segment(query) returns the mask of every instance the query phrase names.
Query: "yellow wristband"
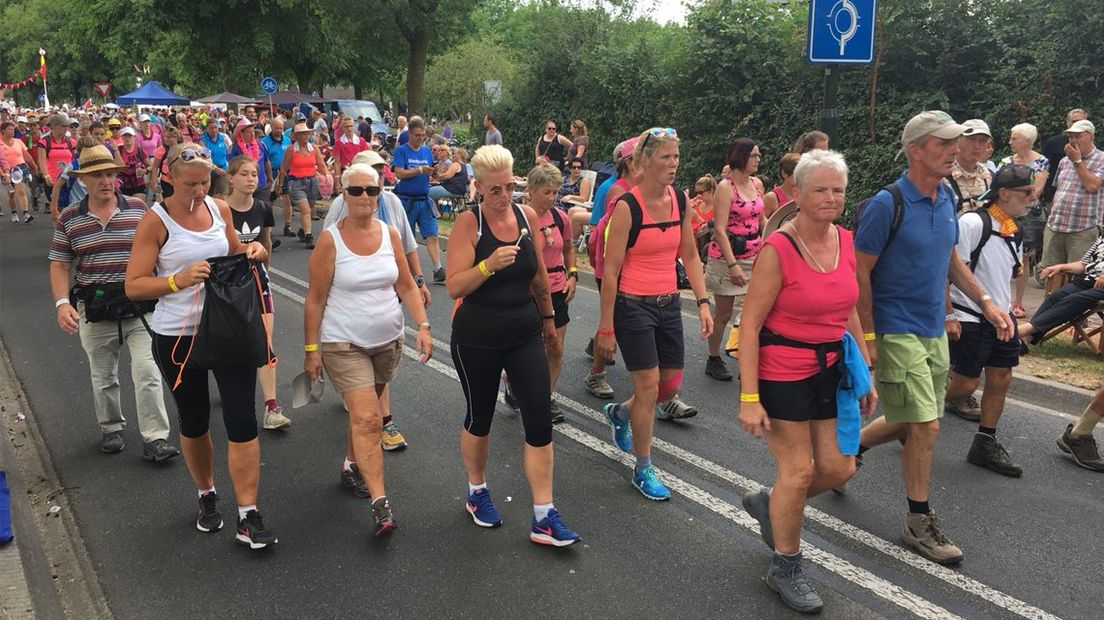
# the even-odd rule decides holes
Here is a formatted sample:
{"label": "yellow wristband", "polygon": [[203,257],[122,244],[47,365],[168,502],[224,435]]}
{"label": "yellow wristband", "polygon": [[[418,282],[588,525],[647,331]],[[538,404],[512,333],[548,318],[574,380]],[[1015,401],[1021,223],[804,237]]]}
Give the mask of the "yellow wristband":
{"label": "yellow wristband", "polygon": [[308,344],[303,346],[303,348],[305,352],[315,352],[319,351],[319,345],[317,344]]}
{"label": "yellow wristband", "polygon": [[489,278],[496,273],[490,270],[486,265],[486,260],[484,260],[479,262],[477,266],[480,273],[484,276]]}
{"label": "yellow wristband", "polygon": [[177,292],[180,290],[178,286],[175,281],[175,274],[170,274],[167,279],[168,285],[172,292]]}
{"label": "yellow wristband", "polygon": [[876,340],[876,336],[875,332],[865,332],[863,335],[864,341],[872,341]]}
{"label": "yellow wristband", "polygon": [[740,402],[751,403],[756,403],[760,402],[760,398],[758,393],[740,393]]}

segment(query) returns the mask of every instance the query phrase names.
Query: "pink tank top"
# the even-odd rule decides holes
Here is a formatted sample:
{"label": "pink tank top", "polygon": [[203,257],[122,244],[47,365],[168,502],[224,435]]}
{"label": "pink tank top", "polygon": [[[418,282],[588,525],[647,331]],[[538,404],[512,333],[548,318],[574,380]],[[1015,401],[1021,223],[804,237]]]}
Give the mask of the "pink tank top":
{"label": "pink tank top", "polygon": [[557,207],[553,207],[539,221],[541,234],[535,239],[537,246],[542,250],[542,254],[549,281],[550,291],[554,293],[563,291],[565,286],[566,278],[563,249],[565,244],[565,238],[570,239],[572,235],[568,218],[563,212],[557,213],[564,227],[562,235],[556,224],[553,213]]}
{"label": "pink tank top", "polygon": [[775,195],[777,199],[779,207],[780,206],[784,205],[791,200],[786,194],[782,187],[783,186],[776,186],[771,190]]}
{"label": "pink tank top", "polygon": [[[733,198],[730,208],[726,230],[730,234],[747,236],[746,245],[747,249],[745,253],[733,256],[738,259],[746,259],[756,256],[762,243],[760,235],[760,222],[764,209],[762,195],[757,193],[756,199],[749,201],[743,200],[733,184]],[[716,260],[722,259],[723,255],[716,241],[710,241],[707,248],[709,258]]]}
{"label": "pink tank top", "polygon": [[[780,261],[782,284],[774,303],[764,322],[764,328],[784,337],[806,343],[821,343],[838,341],[846,330],[847,321],[858,300],[859,292],[855,273],[856,263],[851,232],[836,226],[839,235],[840,253],[837,268],[827,273],[819,272],[806,263],[792,243],[779,231],[770,235],[765,242],[777,252]],[[819,372],[815,350],[772,345],[759,348],[759,378],[774,381],[799,381]],[[834,364],[838,357],[838,353],[829,353],[828,364]]]}
{"label": "pink tank top", "polygon": [[676,190],[672,187],[667,187],[671,205],[671,215],[664,222],[655,222],[648,212],[638,186],[629,191],[641,206],[642,216],[639,234],[633,247],[627,249],[619,280],[619,292],[637,295],[659,295],[677,292],[675,265],[681,239],[681,230]]}

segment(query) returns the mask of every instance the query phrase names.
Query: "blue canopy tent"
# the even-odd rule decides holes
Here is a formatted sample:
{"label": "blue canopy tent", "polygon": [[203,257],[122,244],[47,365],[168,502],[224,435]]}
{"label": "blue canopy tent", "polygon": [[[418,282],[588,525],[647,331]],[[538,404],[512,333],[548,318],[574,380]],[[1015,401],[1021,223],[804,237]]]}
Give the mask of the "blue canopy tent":
{"label": "blue canopy tent", "polygon": [[123,105],[169,105],[186,106],[190,104],[190,99],[178,95],[166,89],[157,82],[151,80],[136,90],[121,96],[116,97],[116,103]]}

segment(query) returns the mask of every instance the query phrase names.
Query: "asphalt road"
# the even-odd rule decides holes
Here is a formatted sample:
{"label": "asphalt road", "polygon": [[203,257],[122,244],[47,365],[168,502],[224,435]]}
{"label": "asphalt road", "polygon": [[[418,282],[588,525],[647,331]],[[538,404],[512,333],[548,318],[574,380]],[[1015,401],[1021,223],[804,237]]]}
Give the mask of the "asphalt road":
{"label": "asphalt road", "polygon": [[[372,539],[369,506],[337,486],[347,422],[337,395],[328,387],[322,403],[289,412],[294,424],[288,433],[263,433],[260,505],[281,543],[273,552],[255,553],[233,543],[233,527],[205,536],[194,529],[195,494],[181,459],[157,467],[140,460],[140,438],[134,425],[126,431],[128,450],[112,457],[100,454],[85,357],[78,340],[57,329],[47,276],[48,225],[40,219],[27,226],[0,222],[0,331],[68,496],[108,603],[117,617],[346,617],[383,614],[396,617],[791,617],[763,581],[771,557],[739,502],[740,493],[771,482],[774,467],[764,444],[743,434],[735,420],[737,383],[718,383],[704,375],[705,344],[689,336],[683,398],[702,412],[687,423],[657,422],[654,461],[676,494],[670,503],[651,503],[629,486],[630,463],[612,447],[598,413],[603,402],[588,395],[582,385],[589,362],[582,350],[598,322],[597,294],[582,286],[571,309],[564,368],[557,395],[568,421],[556,427],[556,502],[568,525],[582,533],[584,543],[561,551],[534,545],[526,538],[531,505],[521,466],[521,421],[501,404],[494,428],[488,480],[506,522],[490,531],[474,526],[462,507],[466,488],[457,439],[464,403],[447,350],[450,303],[443,287],[435,286],[431,320],[439,347],[427,367],[407,356],[392,387],[393,412],[411,447],[385,456],[387,482],[400,529],[384,540]],[[1095,582],[1104,542],[1099,533],[1104,477],[1075,467],[1053,443],[1073,413],[1009,404],[998,435],[1027,472],[1017,481],[974,467],[964,460],[974,431],[966,421],[946,418],[936,450],[931,502],[967,558],[958,569],[938,567],[901,548],[897,541],[906,509],[895,444],[871,451],[847,496],[826,495],[811,500],[802,537],[810,574],[826,602],[825,617],[1099,618],[1104,592]],[[292,239],[272,257],[273,282],[277,290],[276,349],[282,356],[277,379],[286,405],[291,378],[301,370],[302,307],[308,252]],[[233,494],[225,468],[224,433],[215,413],[216,476],[225,514],[233,512]],[[609,374],[619,397],[627,396],[630,380],[620,363]],[[125,412],[134,420],[129,372],[121,370]],[[696,318],[687,318],[686,334],[697,333]]]}

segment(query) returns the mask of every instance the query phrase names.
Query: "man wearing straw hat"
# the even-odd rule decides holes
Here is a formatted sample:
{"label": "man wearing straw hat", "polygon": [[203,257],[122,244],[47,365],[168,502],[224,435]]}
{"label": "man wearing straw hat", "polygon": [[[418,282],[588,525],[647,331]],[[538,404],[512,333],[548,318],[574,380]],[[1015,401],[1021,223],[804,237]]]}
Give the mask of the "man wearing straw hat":
{"label": "man wearing straw hat", "polygon": [[[146,302],[132,302],[124,296],[123,283],[135,232],[147,209],[140,198],[124,196],[115,189],[121,167],[105,146],[98,145],[82,150],[78,168],[70,173],[80,177],[89,192],[85,198],[62,210],[55,227],[50,252],[50,282],[56,307],[58,326],[69,335],[78,334],[89,361],[95,410],[101,433],[100,450],[110,455],[126,449],[122,431],[126,424],[121,407],[118,367],[120,352],[124,345],[129,348],[138,420],[143,443],[143,459],[158,462],[178,456],[179,450],[168,443],[169,423],[163,398],[161,374],[152,356],[151,337],[142,324],[153,305]],[[76,286],[70,287],[70,273],[76,263]]]}

